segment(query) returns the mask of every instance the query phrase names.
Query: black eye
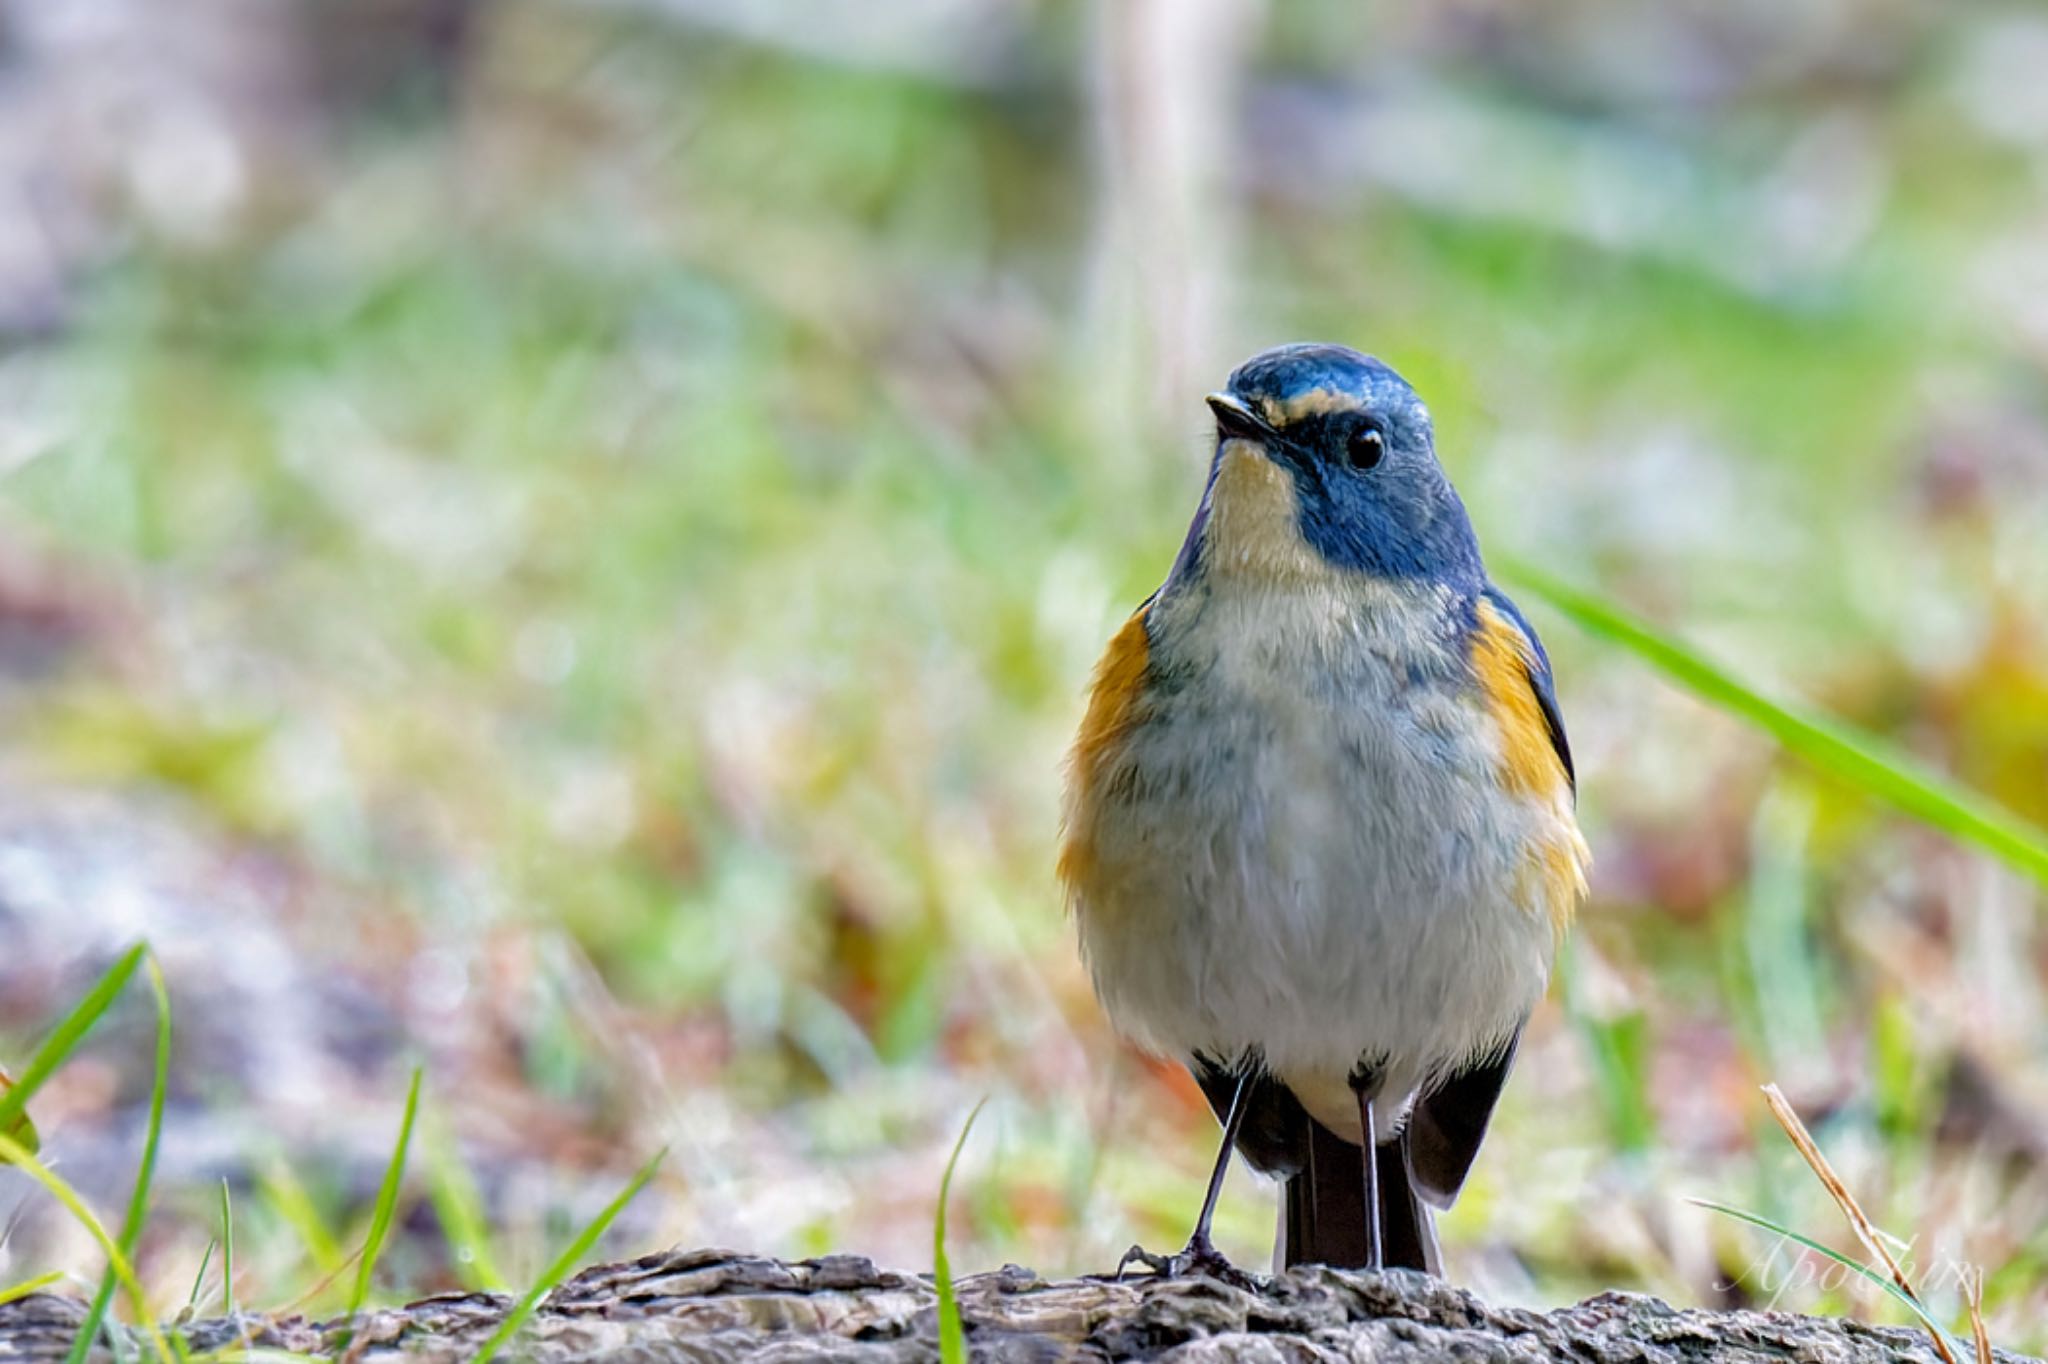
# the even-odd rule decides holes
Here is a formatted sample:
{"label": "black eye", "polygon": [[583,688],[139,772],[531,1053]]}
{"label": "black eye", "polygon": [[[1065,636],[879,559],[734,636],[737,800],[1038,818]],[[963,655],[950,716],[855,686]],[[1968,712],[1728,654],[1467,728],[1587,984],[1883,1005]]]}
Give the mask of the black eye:
{"label": "black eye", "polygon": [[1351,433],[1346,443],[1346,459],[1351,467],[1361,470],[1369,469],[1377,465],[1384,456],[1385,448],[1384,437],[1378,429],[1371,427],[1363,427]]}

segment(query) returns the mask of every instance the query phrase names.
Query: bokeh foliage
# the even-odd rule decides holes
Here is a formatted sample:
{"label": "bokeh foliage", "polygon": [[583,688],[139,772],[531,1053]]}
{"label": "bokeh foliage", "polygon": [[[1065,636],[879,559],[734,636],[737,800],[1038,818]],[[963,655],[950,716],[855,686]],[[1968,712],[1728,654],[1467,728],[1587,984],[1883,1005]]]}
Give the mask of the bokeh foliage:
{"label": "bokeh foliage", "polygon": [[[76,624],[58,662],[8,673],[6,779],[28,793],[111,792],[285,885],[258,913],[315,975],[358,981],[377,1021],[351,1080],[382,1104],[359,1147],[302,1112],[267,1147],[231,1123],[217,1163],[257,1189],[237,1253],[278,1302],[318,1280],[319,1244],[364,1221],[413,1052],[450,1133],[414,1199],[464,1215],[399,1223],[385,1267],[405,1287],[469,1281],[495,1260],[519,1282],[657,1145],[675,1148],[638,1235],[922,1261],[943,1154],[976,1095],[996,1096],[957,1185],[953,1264],[1102,1268],[1131,1240],[1177,1241],[1198,1195],[1212,1124],[1186,1081],[1117,1048],[1088,996],[1050,877],[1060,758],[1096,648],[1169,564],[1199,487],[1203,387],[1256,346],[1313,335],[1377,350],[1417,382],[1487,544],[1633,606],[1769,694],[1807,698],[2035,820],[2048,819],[2048,419],[2040,187],[2048,143],[1995,113],[2013,93],[2002,49],[2047,40],[2026,16],[1845,4],[1804,26],[1764,11],[1640,14],[1629,7],[1273,7],[1196,70],[1228,82],[1175,95],[1173,64],[1110,61],[1131,38],[1079,7],[1046,5],[874,54],[711,15],[514,3],[467,7],[459,46],[426,50],[410,83],[328,94],[290,165],[246,151],[250,206],[196,238],[123,207],[119,241],[69,278],[61,323],[11,349],[0,377],[14,412],[0,483],[8,592]],[[2045,1066],[2039,888],[1824,777],[1531,602],[1557,663],[1599,869],[1595,896],[1450,1236],[1458,1272],[1498,1294],[1551,1300],[1609,1285],[1882,1314],[1876,1300],[1681,1203],[1697,1192],[1830,1236],[1829,1206],[1772,1129],[1754,1085],[1782,1082],[1880,1221],[1916,1240],[1938,1306],[1957,1302],[1939,1267],[1983,1263],[2000,1343],[2041,1346],[2048,1194],[2038,1175]],[[206,1240],[218,1173],[179,1165],[180,1123],[269,1097],[216,1074],[166,1126],[166,1200],[142,1267],[180,1297]],[[1157,206],[1114,173],[1118,107],[1157,96],[1224,104],[1181,199]],[[1185,256],[1218,303],[1185,317],[1121,283],[1180,213],[1215,235]],[[1271,1231],[1267,1199],[1240,1176],[1225,1203],[1226,1245],[1256,1263]],[[165,949],[180,1016],[209,987],[204,919],[186,969]],[[133,1085],[66,1101],[76,1125],[115,1120]]]}

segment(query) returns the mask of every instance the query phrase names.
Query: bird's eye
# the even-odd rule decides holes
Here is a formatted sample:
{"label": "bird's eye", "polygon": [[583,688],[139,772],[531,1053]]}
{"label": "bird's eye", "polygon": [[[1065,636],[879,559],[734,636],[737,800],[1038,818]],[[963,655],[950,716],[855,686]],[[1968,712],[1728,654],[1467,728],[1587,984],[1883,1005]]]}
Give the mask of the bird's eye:
{"label": "bird's eye", "polygon": [[1347,440],[1346,457],[1350,467],[1361,470],[1370,469],[1380,462],[1385,453],[1384,437],[1378,429],[1371,427],[1363,427],[1353,432]]}

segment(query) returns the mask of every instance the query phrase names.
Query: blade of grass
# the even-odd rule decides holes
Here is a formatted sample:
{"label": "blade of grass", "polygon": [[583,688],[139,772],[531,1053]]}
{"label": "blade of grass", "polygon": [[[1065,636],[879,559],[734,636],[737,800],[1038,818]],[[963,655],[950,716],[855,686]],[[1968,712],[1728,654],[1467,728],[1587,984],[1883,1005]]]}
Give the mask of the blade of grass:
{"label": "blade of grass", "polygon": [[1918,1299],[1904,1292],[1887,1276],[1837,1251],[1765,1217],[1708,1199],[1690,1197],[1687,1202],[1767,1231],[1838,1264],[1875,1284],[1909,1311],[1937,1343],[1937,1349],[1944,1359],[1953,1360],[1953,1354],[1946,1344],[1948,1334],[1929,1314]]}
{"label": "blade of grass", "polygon": [[491,1252],[488,1222],[478,1187],[453,1138],[438,1124],[429,1124],[429,1193],[455,1262],[457,1275],[469,1289],[501,1292],[507,1287]]}
{"label": "blade of grass", "polygon": [[1504,576],[1540,597],[1590,633],[1630,650],[1698,697],[1768,733],[1787,750],[1817,768],[1953,836],[1991,852],[2048,885],[2048,835],[1995,802],[1948,779],[1877,739],[1831,716],[1769,700],[1721,666],[1617,606],[1520,562],[1503,563]]}
{"label": "blade of grass", "polygon": [[[153,1176],[158,1159],[167,1091],[172,1039],[169,996],[160,965],[152,955],[147,956],[148,976],[157,1018],[155,1060],[144,1145],[119,1240],[122,1254],[132,1262],[148,1215]],[[110,1263],[66,1358],[68,1364],[82,1364],[99,1332],[115,1292],[116,1278]]]}
{"label": "blade of grass", "polygon": [[984,1096],[970,1112],[961,1129],[943,1172],[934,1222],[934,1277],[938,1300],[937,1310],[939,1351],[942,1364],[967,1364],[964,1327],[960,1316],[946,1244],[947,1228],[947,1207],[958,1160],[975,1123],[988,1099]]}
{"label": "blade of grass", "polygon": [[1600,1009],[1586,978],[1589,969],[1583,956],[1591,950],[1573,938],[1558,958],[1566,1015],[1581,1032],[1593,1058],[1596,1087],[1616,1148],[1633,1156],[1649,1150],[1656,1140],[1656,1119],[1649,1102],[1648,1065],[1650,1046],[1647,1016],[1639,1009]]}
{"label": "blade of grass", "polygon": [[290,1166],[280,1158],[271,1162],[258,1183],[261,1195],[274,1214],[294,1231],[317,1270],[323,1274],[332,1274],[348,1261],[336,1237],[309,1193]]}
{"label": "blade of grass", "polygon": [[422,1070],[416,1066],[412,1074],[397,1141],[374,1207],[371,1225],[358,1263],[356,1279],[348,1307],[348,1315],[352,1317],[359,1313],[368,1296],[377,1260],[393,1220],[417,1113],[422,1077]]}
{"label": "blade of grass", "polygon": [[[1766,1084],[1761,1088],[1772,1114],[1821,1184],[1835,1201],[1862,1245],[1883,1264],[1901,1293],[1917,1302],[1920,1295],[1887,1245],[1883,1236],[1825,1157],[1803,1122],[1775,1084]],[[1947,1364],[1959,1364],[1938,1333],[1933,1342]]]}
{"label": "blade of grass", "polygon": [[[5,1133],[26,1149],[33,1153],[40,1151],[40,1140],[39,1135],[29,1115],[24,1111],[16,1119],[12,1127]],[[0,1094],[4,1094],[13,1088],[16,1082],[4,1068],[0,1068]]]}
{"label": "blade of grass", "polygon": [[222,1281],[224,1313],[228,1318],[237,1315],[234,1291],[234,1241],[231,1191],[227,1178],[222,1178],[220,1185],[220,1229],[219,1236],[222,1258]]}
{"label": "blade of grass", "polygon": [[210,1265],[212,1256],[219,1244],[217,1237],[209,1239],[202,1256],[202,1260],[194,1279],[185,1309],[187,1315],[196,1312],[206,1276],[206,1272]]}
{"label": "blade of grass", "polygon": [[64,1270],[55,1270],[0,1290],[0,1305],[10,1303],[30,1295],[40,1292],[61,1282],[67,1277]]}
{"label": "blade of grass", "polygon": [[174,1364],[175,1357],[169,1343],[155,1323],[143,1288],[130,1261],[114,1238],[73,1187],[52,1171],[36,1156],[5,1135],[0,1135],[0,1163],[11,1164],[42,1186],[98,1244],[131,1302],[135,1315],[164,1364]]}
{"label": "blade of grass", "polygon": [[19,1129],[26,1116],[26,1103],[66,1059],[109,1008],[142,961],[148,945],[139,942],[130,948],[107,970],[72,1010],[57,1024],[31,1058],[20,1079],[0,1091],[0,1135],[16,1148],[34,1152],[32,1127],[27,1129],[30,1140],[24,1143]]}
{"label": "blade of grass", "polygon": [[1745,986],[1760,1053],[1769,1058],[1773,1073],[1808,1074],[1828,1051],[1823,1009],[1823,963],[1816,957],[1808,880],[1816,802],[1804,774],[1792,774],[1793,780],[1773,783],[1758,804],[1751,822],[1749,886],[1735,927],[1746,959]]}
{"label": "blade of grass", "polygon": [[1818,1147],[1805,1125],[1776,1084],[1765,1084],[1761,1089],[1774,1118],[1841,1210],[1861,1244],[1883,1263],[1902,1292],[1917,1299],[1919,1294],[1891,1252],[1883,1237]]}
{"label": "blade of grass", "polygon": [[1985,1275],[1981,1267],[1972,1272],[1965,1272],[1962,1277],[1975,1348],[1977,1364],[1995,1364],[1995,1355],[1983,1315]]}
{"label": "blade of grass", "polygon": [[478,1351],[471,1364],[486,1364],[526,1323],[545,1296],[570,1275],[616,1218],[653,1177],[666,1157],[667,1149],[663,1148],[640,1169],[625,1187],[582,1231],[533,1284]]}

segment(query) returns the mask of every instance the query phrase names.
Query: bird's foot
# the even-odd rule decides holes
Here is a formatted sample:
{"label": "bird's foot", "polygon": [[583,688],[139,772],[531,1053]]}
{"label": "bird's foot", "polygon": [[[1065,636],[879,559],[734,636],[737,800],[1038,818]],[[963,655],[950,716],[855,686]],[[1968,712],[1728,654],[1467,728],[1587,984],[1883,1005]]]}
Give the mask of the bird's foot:
{"label": "bird's foot", "polygon": [[1259,1278],[1233,1265],[1206,1237],[1197,1236],[1180,1252],[1169,1255],[1157,1255],[1135,1244],[1125,1253],[1113,1277],[1115,1281],[1122,1281],[1133,1265],[1144,1265],[1155,1279],[1166,1280],[1200,1276],[1214,1279],[1232,1287],[1252,1291],[1259,1287]]}

